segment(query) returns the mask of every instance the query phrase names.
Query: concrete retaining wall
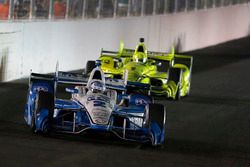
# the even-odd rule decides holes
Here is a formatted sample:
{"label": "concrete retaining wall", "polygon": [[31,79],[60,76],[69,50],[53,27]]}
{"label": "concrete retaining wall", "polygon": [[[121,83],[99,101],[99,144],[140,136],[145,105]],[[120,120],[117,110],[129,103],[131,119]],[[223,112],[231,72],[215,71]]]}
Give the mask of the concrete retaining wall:
{"label": "concrete retaining wall", "polygon": [[115,19],[64,21],[40,21],[0,22],[0,56],[1,60],[0,73],[0,81],[7,81],[28,76],[31,68],[34,72],[44,73],[53,72],[55,68],[56,61],[59,61],[59,69],[64,71],[84,68],[87,60],[98,58],[101,48],[113,50],[118,50],[120,40],[124,41],[126,47],[134,47],[140,37],[144,37],[149,50],[162,51],[166,51],[170,49],[172,45],[176,45],[179,51],[187,51],[205,47],[249,35],[250,31],[250,5],[244,4],[235,6],[184,13],[180,13],[157,16],[135,17]]}

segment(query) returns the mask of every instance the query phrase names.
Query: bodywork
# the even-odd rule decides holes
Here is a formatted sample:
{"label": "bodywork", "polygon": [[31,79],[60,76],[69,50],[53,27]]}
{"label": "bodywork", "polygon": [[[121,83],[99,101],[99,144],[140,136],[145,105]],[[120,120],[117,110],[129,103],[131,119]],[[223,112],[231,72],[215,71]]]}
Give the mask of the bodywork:
{"label": "bodywork", "polygon": [[[31,74],[30,79],[28,95],[24,116],[26,123],[36,132],[46,132],[51,131],[63,133],[78,134],[90,131],[99,132],[112,133],[121,139],[142,142],[150,142],[154,145],[163,144],[165,131],[157,126],[154,122],[150,123],[148,119],[148,105],[152,102],[150,97],[144,95],[136,94],[126,95],[126,81],[117,79],[106,78],[98,66],[92,72],[88,80],[84,75],[62,72],[58,72],[54,75],[48,75],[33,73]],[[104,93],[94,93],[89,90],[89,82],[97,77],[100,73],[101,75],[97,78],[105,82],[106,89]],[[59,84],[67,85],[65,91],[71,94],[71,98],[67,99],[62,99],[57,97]],[[41,92],[46,95],[47,103],[38,109],[38,103]],[[145,87],[142,89],[148,89],[148,84],[143,84],[137,85],[135,83],[134,87]]]}
{"label": "bodywork", "polygon": [[[128,81],[144,83],[151,85],[151,93],[152,95],[169,97],[175,99],[178,89],[180,89],[180,96],[185,96],[189,94],[191,85],[191,75],[193,59],[192,56],[180,55],[176,55],[173,48],[171,53],[159,52],[155,52],[147,51],[144,43],[139,43],[135,50],[129,49],[125,49],[123,43],[121,43],[120,51],[116,52],[112,51],[108,51],[102,50],[99,60],[101,60],[102,64],[101,68],[108,77],[115,78],[123,78],[124,73],[127,69],[128,73]],[[146,63],[134,62],[132,59],[133,55],[137,53],[139,47],[143,47],[146,51],[147,56],[148,58]],[[169,80],[169,72],[170,68],[177,68],[181,70],[181,77],[180,81]]]}

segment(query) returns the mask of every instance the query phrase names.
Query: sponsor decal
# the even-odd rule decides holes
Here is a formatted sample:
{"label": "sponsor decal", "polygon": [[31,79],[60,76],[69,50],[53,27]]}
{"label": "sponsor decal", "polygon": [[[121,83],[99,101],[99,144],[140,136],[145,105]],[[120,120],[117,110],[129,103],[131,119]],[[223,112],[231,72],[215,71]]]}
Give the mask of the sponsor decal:
{"label": "sponsor decal", "polygon": [[98,124],[107,124],[109,120],[110,115],[111,113],[109,111],[105,110],[92,110],[91,114],[92,116],[93,121]]}
{"label": "sponsor decal", "polygon": [[106,64],[110,64],[110,60],[104,60],[105,65]]}
{"label": "sponsor decal", "polygon": [[38,91],[36,92],[41,91],[48,92],[48,88],[46,87],[38,87],[40,86],[36,87],[35,86],[34,91]]}
{"label": "sponsor decal", "polygon": [[145,100],[140,98],[136,98],[138,99],[135,99],[135,104],[138,105],[145,105],[149,103]]}

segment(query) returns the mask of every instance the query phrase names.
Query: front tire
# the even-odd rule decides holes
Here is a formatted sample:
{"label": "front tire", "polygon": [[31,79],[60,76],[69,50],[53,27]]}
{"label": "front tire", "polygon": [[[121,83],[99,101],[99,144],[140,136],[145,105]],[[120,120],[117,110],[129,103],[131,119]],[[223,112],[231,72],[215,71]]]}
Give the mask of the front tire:
{"label": "front tire", "polygon": [[[33,133],[41,132],[45,134],[46,133],[48,133],[50,128],[50,124],[52,123],[53,114],[54,104],[54,98],[52,94],[48,92],[40,91],[37,94],[35,102],[35,106],[34,111],[32,115],[31,129]],[[44,119],[40,125],[37,125],[37,118],[36,118],[38,113],[41,112],[42,109],[46,109],[48,110],[48,114]]]}
{"label": "front tire", "polygon": [[96,67],[96,62],[94,61],[87,61],[85,72],[85,74],[88,74],[86,75],[90,74],[92,70]]}
{"label": "front tire", "polygon": [[36,123],[35,119],[36,121],[35,115],[35,111],[32,115],[31,122],[31,130],[33,133],[37,133],[36,128],[36,124],[35,121]]}
{"label": "front tire", "polygon": [[173,99],[177,101],[181,99],[181,91],[179,86],[178,85],[177,91],[175,95],[175,99]]}
{"label": "front tire", "polygon": [[149,104],[149,129],[152,137],[152,145],[154,145],[155,146],[164,144],[165,137],[166,121],[166,117],[167,119],[166,113],[165,106],[161,104]]}
{"label": "front tire", "polygon": [[170,68],[169,71],[168,81],[174,81],[176,85],[176,90],[174,98],[175,100],[179,100],[181,97],[182,80],[182,78],[183,70],[180,68]]}

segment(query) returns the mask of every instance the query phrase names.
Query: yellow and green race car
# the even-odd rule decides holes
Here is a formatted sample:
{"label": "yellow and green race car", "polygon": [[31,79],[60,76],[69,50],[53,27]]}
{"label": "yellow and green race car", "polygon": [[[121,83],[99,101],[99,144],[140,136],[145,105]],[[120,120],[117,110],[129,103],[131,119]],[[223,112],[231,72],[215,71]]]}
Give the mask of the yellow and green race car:
{"label": "yellow and green race car", "polygon": [[[154,96],[163,96],[177,100],[181,98],[180,97],[189,95],[191,86],[191,75],[193,59],[192,56],[180,55],[176,55],[173,48],[171,53],[155,52],[147,51],[143,38],[141,38],[139,44],[137,45],[135,50],[129,49],[125,49],[123,43],[121,43],[119,52],[101,50],[101,55],[99,59],[101,62],[101,68],[105,74],[106,77],[122,79],[126,75],[128,82],[137,82],[148,84],[150,84],[150,94]],[[86,73],[89,73],[95,66],[95,61],[88,61],[86,68]]]}

